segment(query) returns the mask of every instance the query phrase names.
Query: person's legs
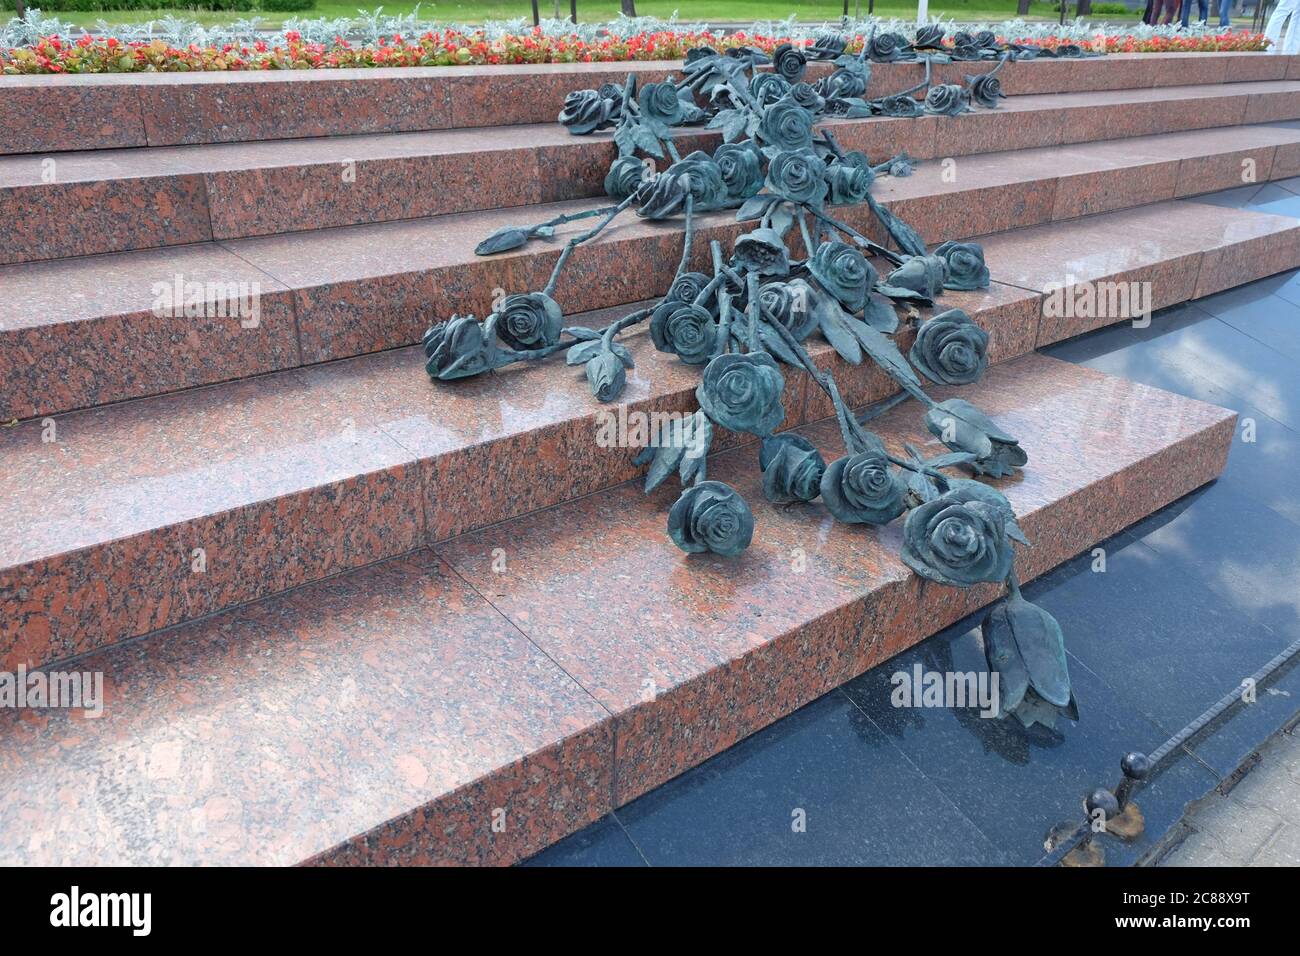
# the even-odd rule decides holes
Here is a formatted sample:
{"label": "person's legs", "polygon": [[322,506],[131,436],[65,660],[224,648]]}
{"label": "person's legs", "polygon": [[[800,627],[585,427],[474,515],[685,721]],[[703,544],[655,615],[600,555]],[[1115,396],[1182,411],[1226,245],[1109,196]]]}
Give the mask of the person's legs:
{"label": "person's legs", "polygon": [[1287,54],[1292,55],[1300,53],[1300,14],[1300,0],[1290,0],[1290,16],[1284,41],[1282,45],[1282,51]]}
{"label": "person's legs", "polygon": [[1230,27],[1230,12],[1232,4],[1232,0],[1220,0],[1219,13],[1220,19],[1219,26],[1222,28]]}
{"label": "person's legs", "polygon": [[1275,54],[1285,52],[1281,39],[1283,23],[1289,20],[1288,29],[1288,41],[1294,31],[1297,0],[1279,0],[1264,29],[1264,34],[1272,42],[1267,52]]}

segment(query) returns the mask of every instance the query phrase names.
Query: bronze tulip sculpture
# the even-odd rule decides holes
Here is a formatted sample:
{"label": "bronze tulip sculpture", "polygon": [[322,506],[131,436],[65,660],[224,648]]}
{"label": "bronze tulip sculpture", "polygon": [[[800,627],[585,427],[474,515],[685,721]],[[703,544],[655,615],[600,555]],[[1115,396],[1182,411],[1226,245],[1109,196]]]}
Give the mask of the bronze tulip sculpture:
{"label": "bronze tulip sculpture", "polygon": [[[926,393],[923,380],[946,386],[976,382],[987,367],[988,334],[960,310],[950,308],[921,321],[907,356],[894,343],[901,305],[911,321],[949,289],[987,288],[989,273],[977,243],[945,242],[931,252],[914,229],[873,199],[869,190],[878,175],[908,175],[913,164],[904,154],[874,166],[862,152],[846,151],[816,122],[828,117],[962,112],[997,101],[996,79],[968,77],[968,87],[930,86],[928,61],[924,101],[908,95],[865,100],[871,62],[917,56],[941,41],[930,27],[912,44],[872,36],[858,55],[846,54],[847,40],[826,37],[804,50],[784,44],[770,60],[751,49],[691,50],[680,81],[615,85],[569,93],[559,120],[578,136],[610,128],[618,151],[604,183],[612,205],[530,226],[502,228],[479,244],[484,256],[552,237],[556,226],[583,217],[596,223],[568,240],[544,289],[506,296],[485,320],[455,316],[430,328],[424,338],[428,374],[437,381],[459,378],[565,351],[568,364],[583,367],[594,397],[605,403],[619,398],[634,360],[617,336],[647,320],[654,348],[702,368],[697,413],[676,421],[639,454],[649,492],[676,472],[685,488],[666,521],[669,536],[684,552],[737,556],[750,544],[755,530],[754,512],[736,489],[706,476],[706,458],[716,427],[757,437],[764,494],[773,503],[821,501],[836,520],[881,526],[905,514],[902,560],[921,577],[954,587],[1005,582],[1009,592],[983,623],[990,666],[1001,676],[1002,705],[1025,723],[1053,724],[1057,712],[1075,716],[1060,628],[1047,612],[1023,600],[1015,573],[1012,540],[1027,544],[1007,498],[989,485],[959,474],[1007,477],[1028,461],[1017,441],[971,403],[957,398],[937,403]],[[598,329],[566,324],[553,290],[572,253],[630,208],[644,219],[684,218],[683,250],[674,280],[664,298]],[[876,412],[912,398],[923,405],[926,427],[949,451],[928,459],[911,446],[897,456],[845,405],[831,373],[816,366],[803,344],[818,332],[847,363],[875,362],[902,388]],[[831,398],[846,451],[829,464],[806,437],[778,430],[785,421],[783,367],[803,370]],[[697,214],[728,208],[750,226],[727,255],[712,241],[710,272],[690,271]],[[897,250],[882,247],[836,218],[835,205],[866,203]],[[701,123],[720,131],[724,142],[712,153],[678,154],[673,129]],[[832,60],[835,70],[813,84],[802,81],[808,58]],[[972,40],[967,59],[1015,56]],[[889,265],[882,276],[867,255]],[[658,172],[643,157],[665,161]]]}

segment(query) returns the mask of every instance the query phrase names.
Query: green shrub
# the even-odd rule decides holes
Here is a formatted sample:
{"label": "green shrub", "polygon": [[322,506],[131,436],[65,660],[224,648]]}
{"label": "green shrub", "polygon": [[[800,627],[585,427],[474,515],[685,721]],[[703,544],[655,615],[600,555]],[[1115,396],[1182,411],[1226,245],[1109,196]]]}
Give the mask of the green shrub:
{"label": "green shrub", "polygon": [[266,12],[294,12],[314,9],[316,0],[261,0],[260,8]]}

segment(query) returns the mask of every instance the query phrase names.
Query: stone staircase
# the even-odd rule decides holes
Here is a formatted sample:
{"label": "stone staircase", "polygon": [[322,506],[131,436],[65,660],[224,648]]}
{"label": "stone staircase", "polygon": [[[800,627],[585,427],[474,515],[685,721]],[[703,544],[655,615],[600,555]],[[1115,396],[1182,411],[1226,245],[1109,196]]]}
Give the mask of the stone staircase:
{"label": "stone staircase", "polygon": [[[0,222],[0,419],[0,532],[0,667],[103,672],[105,714],[0,709],[0,863],[514,863],[991,601],[996,591],[927,586],[898,560],[900,529],[836,525],[819,505],[780,509],[763,501],[753,446],[720,434],[708,469],[753,504],[759,532],[741,559],[684,558],[663,533],[675,487],[643,496],[629,450],[596,447],[597,412],[582,375],[556,360],[453,384],[430,384],[418,340],[433,317],[488,311],[495,292],[540,289],[559,255],[560,241],[480,259],[473,246],[496,228],[594,207],[614,147],[606,134],[572,138],[553,121],[565,92],[638,73],[655,80],[673,63],[239,73],[0,78]],[[1300,265],[1300,230],[1292,219],[1198,204],[1197,194],[1300,174],[1300,58],[1251,54],[1174,54],[1008,64],[1003,109],[960,116],[834,122],[837,140],[878,160],[904,149],[925,161],[911,178],[879,180],[873,194],[935,241],[966,236],[984,244],[992,287],[943,297],[991,332],[993,366],[981,384],[960,391],[1022,440],[1031,464],[1002,487],[1033,544],[1017,565],[1032,578],[1217,476],[1234,430],[1234,413],[1036,355],[1034,349],[1117,320],[1045,309],[1045,295],[1095,283],[1147,283],[1157,309]],[[555,296],[570,317],[662,296],[678,264],[682,225],[626,220],[575,253]],[[655,351],[643,332],[626,340],[636,359],[622,402],[636,411],[691,411],[699,372]],[[159,314],[157,295],[181,281],[247,284],[260,290],[258,319]],[[812,436],[829,458],[842,452],[829,404],[804,374],[787,373],[786,425]],[[855,406],[889,397],[893,383],[875,368],[847,366],[824,342],[811,350]],[[872,424],[891,445],[929,440],[906,405]],[[732,212],[701,216],[697,252],[741,233]],[[919,83],[917,64],[876,66],[872,96]],[[837,216],[883,242],[866,208],[838,208]],[[939,71],[941,80],[989,67],[959,63]],[[691,132],[682,149],[717,145],[712,135]]]}

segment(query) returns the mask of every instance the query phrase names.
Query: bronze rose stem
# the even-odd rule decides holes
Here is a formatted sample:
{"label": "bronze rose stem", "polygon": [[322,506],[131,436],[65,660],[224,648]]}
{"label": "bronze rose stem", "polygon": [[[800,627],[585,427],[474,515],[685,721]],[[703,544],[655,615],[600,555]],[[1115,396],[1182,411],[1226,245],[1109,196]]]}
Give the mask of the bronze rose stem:
{"label": "bronze rose stem", "polygon": [[608,214],[597,226],[585,233],[570,239],[562,252],[543,291],[545,295],[552,297],[561,271],[573,251],[578,245],[595,237],[635,200],[635,194],[620,202],[618,206],[612,208]]}
{"label": "bronze rose stem", "polygon": [[896,266],[902,264],[904,260],[900,255],[884,247],[861,235],[858,231],[814,208],[809,207],[809,211],[821,221],[843,233],[853,239],[855,243],[874,255],[880,256]]}

